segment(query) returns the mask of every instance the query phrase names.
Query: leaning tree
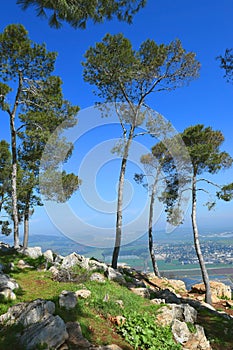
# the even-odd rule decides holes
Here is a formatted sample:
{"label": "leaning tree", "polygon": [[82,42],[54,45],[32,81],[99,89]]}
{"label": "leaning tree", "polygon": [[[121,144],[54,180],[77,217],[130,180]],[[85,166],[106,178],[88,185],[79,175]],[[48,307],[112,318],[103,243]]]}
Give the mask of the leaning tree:
{"label": "leaning tree", "polygon": [[162,118],[157,114],[150,113],[149,109],[143,110],[148,96],[155,92],[173,90],[198,77],[199,64],[195,59],[195,54],[191,52],[186,52],[182,46],[180,41],[176,40],[167,45],[162,44],[158,45],[152,40],[147,40],[142,43],[138,51],[133,49],[130,41],[121,34],[112,35],[108,34],[98,43],[87,51],[85,55],[84,70],[84,80],[89,83],[96,86],[96,94],[101,98],[104,103],[113,103],[122,128],[122,140],[120,147],[116,147],[122,159],[119,177],[118,190],[115,246],[112,259],[112,267],[117,269],[117,264],[121,242],[122,230],[122,210],[124,181],[128,155],[133,140],[136,136],[144,134],[139,131],[139,127],[145,124],[147,129],[147,133],[152,133],[158,137],[162,136],[160,130]]}
{"label": "leaning tree", "polygon": [[[210,284],[208,274],[201,249],[199,238],[199,234],[197,222],[197,200],[199,192],[207,193],[210,200],[206,204],[210,210],[215,205],[215,201],[212,200],[213,194],[208,188],[209,185],[216,189],[215,199],[219,198],[228,201],[232,199],[233,191],[233,185],[229,184],[221,186],[210,181],[208,177],[203,177],[203,173],[215,174],[224,169],[228,169],[232,164],[233,160],[229,154],[220,149],[224,140],[224,137],[221,131],[215,131],[210,127],[205,127],[201,124],[188,127],[180,135],[190,156],[191,166],[190,172],[192,205],[191,216],[194,241],[195,248],[199,262],[203,280],[205,287],[205,301],[210,304],[212,303]],[[177,181],[175,175],[169,179],[169,184],[164,194],[164,200],[167,204],[168,217],[173,204],[180,198],[177,194],[176,187]],[[172,163],[171,166],[168,166],[163,170],[168,173],[174,171],[174,167]],[[184,178],[184,182],[189,180]],[[208,186],[203,186],[204,183]]]}

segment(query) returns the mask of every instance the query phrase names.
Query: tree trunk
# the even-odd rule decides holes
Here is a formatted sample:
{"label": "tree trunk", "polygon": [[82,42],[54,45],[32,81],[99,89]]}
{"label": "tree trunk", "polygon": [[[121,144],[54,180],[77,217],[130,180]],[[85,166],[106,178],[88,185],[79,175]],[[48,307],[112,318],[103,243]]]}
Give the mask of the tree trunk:
{"label": "tree trunk", "polygon": [[151,196],[149,214],[149,219],[148,232],[149,246],[149,250],[151,258],[153,270],[156,276],[160,278],[161,276],[158,267],[154,252],[153,245],[153,214],[155,195],[158,178],[158,176],[156,176],[153,186]]}
{"label": "tree trunk", "polygon": [[23,249],[26,249],[28,246],[29,230],[29,203],[26,203],[26,206],[24,214],[24,230],[23,245]]}
{"label": "tree trunk", "polygon": [[12,161],[11,184],[12,186],[12,213],[14,229],[14,246],[15,248],[19,247],[19,224],[18,215],[17,194],[17,159],[16,138],[16,133],[14,121],[14,116],[12,113],[10,116],[11,137],[11,141]]}
{"label": "tree trunk", "polygon": [[8,113],[10,117],[10,121],[11,141],[12,163],[11,179],[12,193],[12,212],[14,231],[14,246],[15,248],[19,247],[19,220],[18,215],[17,192],[17,154],[16,139],[17,135],[15,125],[15,118],[20,98],[20,95],[22,91],[23,81],[22,72],[19,72],[18,81],[18,86],[17,93],[15,99],[14,106],[12,112],[8,110]]}
{"label": "tree trunk", "polygon": [[194,238],[194,242],[195,248],[199,262],[201,270],[203,280],[205,287],[205,292],[206,290],[205,296],[205,300],[208,304],[212,305],[212,301],[210,285],[208,273],[205,264],[201,250],[197,225],[196,216],[196,201],[197,203],[196,193],[197,189],[196,188],[196,176],[194,173],[192,181],[192,215],[191,213],[192,221],[192,225]]}
{"label": "tree trunk", "polygon": [[123,198],[124,182],[126,169],[127,161],[129,150],[133,137],[134,129],[135,129],[132,125],[130,131],[130,132],[124,148],[123,158],[122,159],[120,173],[119,177],[118,190],[117,210],[116,227],[116,232],[115,243],[112,258],[112,268],[116,269],[120,250],[122,233],[122,214]]}

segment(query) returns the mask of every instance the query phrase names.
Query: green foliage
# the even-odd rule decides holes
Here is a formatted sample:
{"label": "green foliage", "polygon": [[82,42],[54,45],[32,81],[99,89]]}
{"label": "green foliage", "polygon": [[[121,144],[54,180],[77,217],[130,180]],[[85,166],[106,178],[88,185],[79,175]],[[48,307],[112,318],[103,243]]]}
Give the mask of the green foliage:
{"label": "green foliage", "polygon": [[204,172],[208,172],[212,174],[216,173],[220,170],[229,168],[232,164],[232,159],[229,154],[220,150],[221,145],[224,141],[224,137],[221,131],[215,131],[210,127],[205,127],[201,124],[197,124],[199,125],[192,126],[185,129],[181,136],[188,151],[190,156],[193,168],[194,173],[199,175]]}
{"label": "green foliage", "polygon": [[222,186],[221,191],[219,191],[217,192],[217,196],[219,199],[223,199],[225,201],[229,201],[233,199],[233,183],[229,184],[224,186]]}
{"label": "green foliage", "polygon": [[155,350],[159,349],[164,350],[175,350],[182,349],[180,345],[175,343],[173,339],[172,333],[169,327],[161,327],[156,324],[154,316],[148,313],[141,314],[135,311],[128,313],[123,313],[127,320],[119,327],[119,331],[126,340],[136,349],[146,349]]}
{"label": "green foliage", "polygon": [[107,33],[102,42],[96,43],[95,47],[91,47],[85,54],[84,71],[84,80],[92,84],[96,85],[99,91],[99,96],[110,102],[118,101],[137,104],[144,100],[147,95],[153,91],[172,90],[184,84],[197,77],[200,65],[195,59],[195,54],[184,50],[179,40],[174,41],[167,45],[162,44],[158,46],[153,40],[147,40],[143,42],[138,51],[133,50],[131,42],[121,34],[111,35]]}
{"label": "green foliage", "polygon": [[225,74],[224,77],[228,80],[226,81],[232,83],[233,81],[233,50],[232,48],[230,49],[226,49],[224,56],[219,56],[216,58],[220,60],[220,68],[224,69],[225,70]]}
{"label": "green foliage", "polygon": [[118,20],[132,23],[132,18],[139,10],[145,6],[147,0],[102,0],[98,1],[94,0],[64,0],[60,1],[46,0],[17,0],[17,4],[19,4],[24,11],[31,6],[36,6],[36,12],[38,17],[47,17],[47,13],[51,14],[49,18],[49,26],[59,29],[64,21],[68,22],[72,27],[77,28],[85,29],[88,20],[91,20],[95,23],[101,23],[106,20],[110,20],[115,16]]}

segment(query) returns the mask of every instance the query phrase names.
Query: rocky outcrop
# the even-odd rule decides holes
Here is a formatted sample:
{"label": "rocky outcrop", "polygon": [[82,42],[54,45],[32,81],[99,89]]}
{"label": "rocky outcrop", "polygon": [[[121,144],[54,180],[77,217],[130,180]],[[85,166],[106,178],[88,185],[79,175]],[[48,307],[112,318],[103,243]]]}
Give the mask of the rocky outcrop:
{"label": "rocky outcrop", "polygon": [[150,273],[146,275],[150,282],[151,282],[155,285],[161,289],[167,289],[174,293],[178,294],[183,293],[187,293],[187,290],[184,282],[180,280],[169,279],[165,278],[158,278],[154,273]]}
{"label": "rocky outcrop", "polygon": [[46,345],[48,349],[56,349],[65,342],[68,337],[68,335],[64,321],[58,316],[50,315],[40,321],[39,323],[33,324],[26,328],[23,333],[20,337],[20,342],[27,350],[34,349],[38,346],[41,345],[41,346]]}
{"label": "rocky outcrop", "polygon": [[44,257],[47,261],[52,263],[54,260],[54,256],[52,250],[46,250],[43,254]]}
{"label": "rocky outcrop", "polygon": [[173,304],[169,304],[169,305],[161,307],[157,316],[156,317],[157,322],[161,325],[165,326],[169,325],[169,326],[176,320],[177,320],[194,324],[196,322],[197,318],[197,311],[192,307],[188,304],[179,304],[181,305]]}
{"label": "rocky outcrop", "polygon": [[[210,284],[212,295],[218,298],[223,299],[231,299],[232,297],[231,287],[224,284],[220,282],[214,281],[210,281]],[[205,288],[204,283],[200,283],[193,286],[192,285],[191,292],[192,293],[204,294],[205,292]]]}
{"label": "rocky outcrop", "polygon": [[10,307],[6,313],[0,316],[0,323],[4,327],[8,327],[16,324],[20,324],[23,326],[23,330],[19,336],[19,340],[22,346],[29,350],[35,348],[40,345],[47,344],[48,348],[52,348],[55,349],[63,343],[68,337],[64,321],[58,316],[54,316],[55,308],[54,302],[38,299],[28,303],[20,303]]}
{"label": "rocky outcrop", "polygon": [[8,276],[8,275],[1,272],[0,273],[0,295],[4,298],[10,300],[15,300],[16,298],[16,294],[12,291],[19,288],[19,287],[18,283],[12,278]]}
{"label": "rocky outcrop", "polygon": [[59,306],[69,310],[70,309],[74,309],[77,304],[77,297],[75,293],[73,292],[68,291],[64,290],[64,292],[63,290],[59,296]]}
{"label": "rocky outcrop", "polygon": [[42,252],[41,247],[29,247],[25,249],[21,247],[18,249],[17,250],[18,252],[23,254],[33,259],[36,259],[40,257],[41,255],[42,257]]}

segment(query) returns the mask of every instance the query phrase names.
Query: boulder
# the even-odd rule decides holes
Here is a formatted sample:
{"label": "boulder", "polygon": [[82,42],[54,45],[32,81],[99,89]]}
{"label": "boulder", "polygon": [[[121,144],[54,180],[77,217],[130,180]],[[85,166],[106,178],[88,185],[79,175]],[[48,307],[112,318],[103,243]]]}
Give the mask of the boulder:
{"label": "boulder", "polygon": [[[224,284],[225,283],[214,281],[210,281],[210,284],[212,295],[216,296],[218,298],[225,299],[223,298],[229,299],[233,298],[232,297],[231,287]],[[195,293],[204,294],[205,292],[205,288],[204,283],[199,283],[201,284],[195,284],[191,289],[191,294],[192,292]]]}
{"label": "boulder", "polygon": [[68,344],[70,348],[75,349],[81,349],[79,350],[89,349],[91,345],[89,341],[83,337],[80,325],[78,322],[67,322],[66,324],[66,328],[68,333],[68,337],[67,344]]}
{"label": "boulder", "polygon": [[108,267],[105,263],[99,262],[100,261],[94,259],[90,259],[88,263],[89,265],[89,270],[93,271],[96,270],[102,271],[105,272],[108,268]]}
{"label": "boulder", "polygon": [[59,306],[67,309],[71,309],[75,308],[75,307],[77,303],[77,297],[75,293],[73,292],[68,291],[64,290],[64,292],[63,290],[59,296]]}
{"label": "boulder", "polygon": [[16,296],[14,292],[10,289],[8,288],[6,288],[0,291],[0,295],[2,295],[5,299],[10,300],[16,300]]}
{"label": "boulder", "polygon": [[105,283],[106,281],[105,277],[101,274],[96,272],[97,273],[93,273],[90,277],[90,281],[93,281],[101,283]]}
{"label": "boulder", "polygon": [[49,262],[53,262],[54,259],[52,250],[46,250],[43,254],[44,258]]}
{"label": "boulder", "polygon": [[172,331],[174,338],[176,342],[182,344],[182,345],[188,341],[190,336],[190,332],[186,323],[179,320],[175,319],[172,325]]}
{"label": "boulder", "polygon": [[108,267],[105,273],[108,279],[116,282],[120,284],[125,285],[126,283],[126,281],[122,274],[118,271],[112,268],[113,267]]}
{"label": "boulder", "polygon": [[55,279],[56,279],[59,274],[59,270],[54,266],[51,266],[49,269],[49,270],[52,274],[52,278]]}
{"label": "boulder", "polygon": [[75,293],[75,295],[77,298],[86,299],[89,297],[90,297],[91,293],[91,291],[86,289],[80,289],[82,290],[77,290]]}
{"label": "boulder", "polygon": [[21,324],[26,327],[32,324],[41,322],[42,319],[50,314],[53,314],[55,311],[55,303],[41,299],[37,299],[28,303],[21,303],[14,305],[8,309],[7,313],[0,316],[0,323],[3,323],[7,325],[17,324]]}
{"label": "boulder", "polygon": [[89,266],[89,259],[82,256],[74,252],[74,253],[71,254],[65,257],[64,258],[61,264],[61,268],[69,269],[77,265],[83,268],[88,270]]}
{"label": "boulder", "polygon": [[210,343],[207,339],[205,335],[203,327],[196,325],[196,332],[194,333],[190,333],[190,335],[189,339],[183,346],[183,350],[197,350],[195,349],[204,350],[212,350],[212,346],[211,348]]}
{"label": "boulder", "polygon": [[149,300],[150,296],[150,292],[148,288],[130,288],[130,289],[133,293],[138,295],[144,298],[148,298]]}
{"label": "boulder", "polygon": [[18,261],[17,267],[21,269],[30,268],[34,268],[32,266],[28,264],[23,260],[22,259]]}
{"label": "boulder", "polygon": [[0,291],[5,289],[9,289],[13,290],[19,288],[19,286],[17,282],[12,278],[10,277],[6,274],[0,273]]}
{"label": "boulder", "polygon": [[174,293],[187,293],[187,290],[185,284],[182,280],[178,280],[163,278],[156,277],[154,273],[149,273],[148,275],[147,273],[147,278],[154,284],[158,287],[162,289],[167,289]]}
{"label": "boulder", "polygon": [[41,247],[29,247],[25,249],[21,248],[19,250],[20,253],[22,253],[27,256],[33,259],[36,259],[40,257],[41,255],[42,257],[42,252]]}
{"label": "boulder", "polygon": [[175,304],[169,304],[169,305],[161,307],[158,311],[158,315],[156,317],[157,322],[161,325],[166,326],[170,326],[176,320],[178,320],[182,322],[188,322],[193,324],[196,322],[197,316],[197,312],[194,308],[187,304],[183,304],[179,305]]}
{"label": "boulder", "polygon": [[23,332],[20,337],[20,343],[28,350],[38,348],[38,346],[42,346],[46,345],[48,349],[56,349],[65,342],[68,337],[68,335],[64,321],[58,316],[48,315],[39,322],[33,324],[26,328]]}

